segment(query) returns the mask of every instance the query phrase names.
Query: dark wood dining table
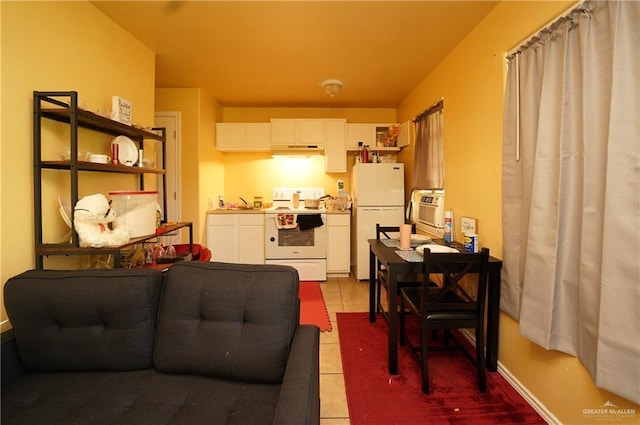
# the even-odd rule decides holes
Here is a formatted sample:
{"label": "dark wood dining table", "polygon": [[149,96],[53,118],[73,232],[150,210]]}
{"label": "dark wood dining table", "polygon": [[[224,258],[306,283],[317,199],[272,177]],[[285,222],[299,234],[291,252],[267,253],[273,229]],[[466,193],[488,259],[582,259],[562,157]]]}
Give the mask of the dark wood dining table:
{"label": "dark wood dining table", "polygon": [[[420,274],[422,267],[422,262],[406,261],[395,252],[400,248],[396,246],[387,246],[383,241],[376,239],[369,239],[370,251],[370,265],[369,321],[373,323],[376,319],[376,273],[378,262],[388,270],[388,294],[397,294],[397,276],[405,274]],[[486,352],[486,366],[489,371],[496,371],[497,367],[500,305],[500,276],[502,261],[490,256],[488,273],[487,314]],[[391,375],[396,375],[398,371],[398,329],[397,296],[388,296],[388,370]],[[450,246],[464,253],[464,245],[453,241]],[[445,245],[444,240],[434,240],[433,242]]]}

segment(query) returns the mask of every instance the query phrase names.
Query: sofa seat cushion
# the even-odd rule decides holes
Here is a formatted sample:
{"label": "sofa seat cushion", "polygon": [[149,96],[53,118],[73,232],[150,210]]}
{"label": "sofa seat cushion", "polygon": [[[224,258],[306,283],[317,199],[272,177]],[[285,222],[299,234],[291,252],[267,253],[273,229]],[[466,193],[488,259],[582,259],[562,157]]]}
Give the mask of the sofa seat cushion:
{"label": "sofa seat cushion", "polygon": [[59,425],[67,424],[82,425],[133,424],[142,425],[187,424],[191,425],[206,424],[249,424],[256,425],[273,423],[281,386],[233,382],[200,376],[167,374],[151,369],[137,371],[119,372],[74,372],[25,374],[2,390],[2,425],[36,424]]}
{"label": "sofa seat cushion", "polygon": [[188,373],[256,383],[281,383],[285,369],[293,336],[299,323],[298,274],[293,267],[274,265],[252,265],[217,263],[184,262],[172,266],[168,271],[161,302],[156,334],[156,347],[154,353],[154,364],[159,370],[175,373]]}
{"label": "sofa seat cushion", "polygon": [[156,318],[164,276],[159,271],[140,269],[115,269],[111,270],[32,270],[9,279],[4,288],[6,311],[14,329],[20,359],[28,371],[50,371],[132,370],[152,367],[152,360]]}

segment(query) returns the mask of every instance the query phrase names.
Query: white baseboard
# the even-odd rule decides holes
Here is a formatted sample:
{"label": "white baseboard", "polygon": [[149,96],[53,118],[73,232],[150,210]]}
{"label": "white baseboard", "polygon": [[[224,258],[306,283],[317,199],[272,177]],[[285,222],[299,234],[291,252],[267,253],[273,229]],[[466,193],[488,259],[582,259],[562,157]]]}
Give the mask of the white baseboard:
{"label": "white baseboard", "polygon": [[528,389],[522,385],[520,381],[512,375],[510,371],[503,366],[499,361],[498,364],[498,372],[527,402],[549,425],[560,425],[562,424],[559,419],[552,414],[534,395],[530,393]]}
{"label": "white baseboard", "polygon": [[[525,400],[549,425],[562,425],[558,418],[553,415],[530,391],[506,368],[498,361],[497,371]],[[475,339],[471,332],[466,329],[460,329],[461,333],[475,348]]]}

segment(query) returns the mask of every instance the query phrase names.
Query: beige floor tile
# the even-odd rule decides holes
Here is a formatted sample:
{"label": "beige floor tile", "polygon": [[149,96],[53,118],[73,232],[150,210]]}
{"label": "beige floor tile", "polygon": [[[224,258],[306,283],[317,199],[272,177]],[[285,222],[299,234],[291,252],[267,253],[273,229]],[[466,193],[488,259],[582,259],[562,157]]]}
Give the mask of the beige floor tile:
{"label": "beige floor tile", "polygon": [[321,413],[321,418],[348,418],[348,410],[343,375],[341,374],[320,374],[320,401],[321,405],[320,409]]}
{"label": "beige floor tile", "polygon": [[335,292],[324,292],[323,294],[323,298],[327,307],[334,305],[342,305],[342,298],[341,293],[342,292],[339,291]]}
{"label": "beige floor tile", "polygon": [[340,348],[339,344],[335,343],[336,344],[320,344],[320,373],[343,373],[341,357]]}
{"label": "beige floor tile", "polygon": [[339,278],[328,278],[327,281],[323,282],[320,283],[320,287],[323,293],[323,294],[329,292],[339,292],[340,290],[340,282]]}
{"label": "beige floor tile", "polygon": [[321,332],[320,335],[320,344],[339,344],[339,335],[336,322],[332,320],[332,331],[330,332]]}

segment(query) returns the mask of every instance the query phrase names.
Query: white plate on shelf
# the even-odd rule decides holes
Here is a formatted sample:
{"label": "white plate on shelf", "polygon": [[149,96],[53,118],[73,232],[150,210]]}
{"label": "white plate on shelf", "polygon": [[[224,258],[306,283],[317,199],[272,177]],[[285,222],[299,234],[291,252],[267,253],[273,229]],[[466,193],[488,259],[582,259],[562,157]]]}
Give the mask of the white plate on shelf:
{"label": "white plate on shelf", "polygon": [[120,163],[127,166],[131,166],[135,165],[138,159],[138,150],[136,145],[131,139],[126,136],[121,135],[114,138],[111,144],[112,148],[114,144],[118,144],[118,159]]}
{"label": "white plate on shelf", "polygon": [[63,220],[67,225],[70,229],[72,225],[70,217],[71,217],[71,205],[69,200],[65,199],[60,196],[58,196],[59,210],[59,212]]}
{"label": "white plate on shelf", "polygon": [[422,254],[423,254],[425,248],[427,248],[433,253],[456,253],[460,251],[454,248],[442,245],[436,244],[424,244],[426,245],[421,245],[415,248],[416,251]]}

